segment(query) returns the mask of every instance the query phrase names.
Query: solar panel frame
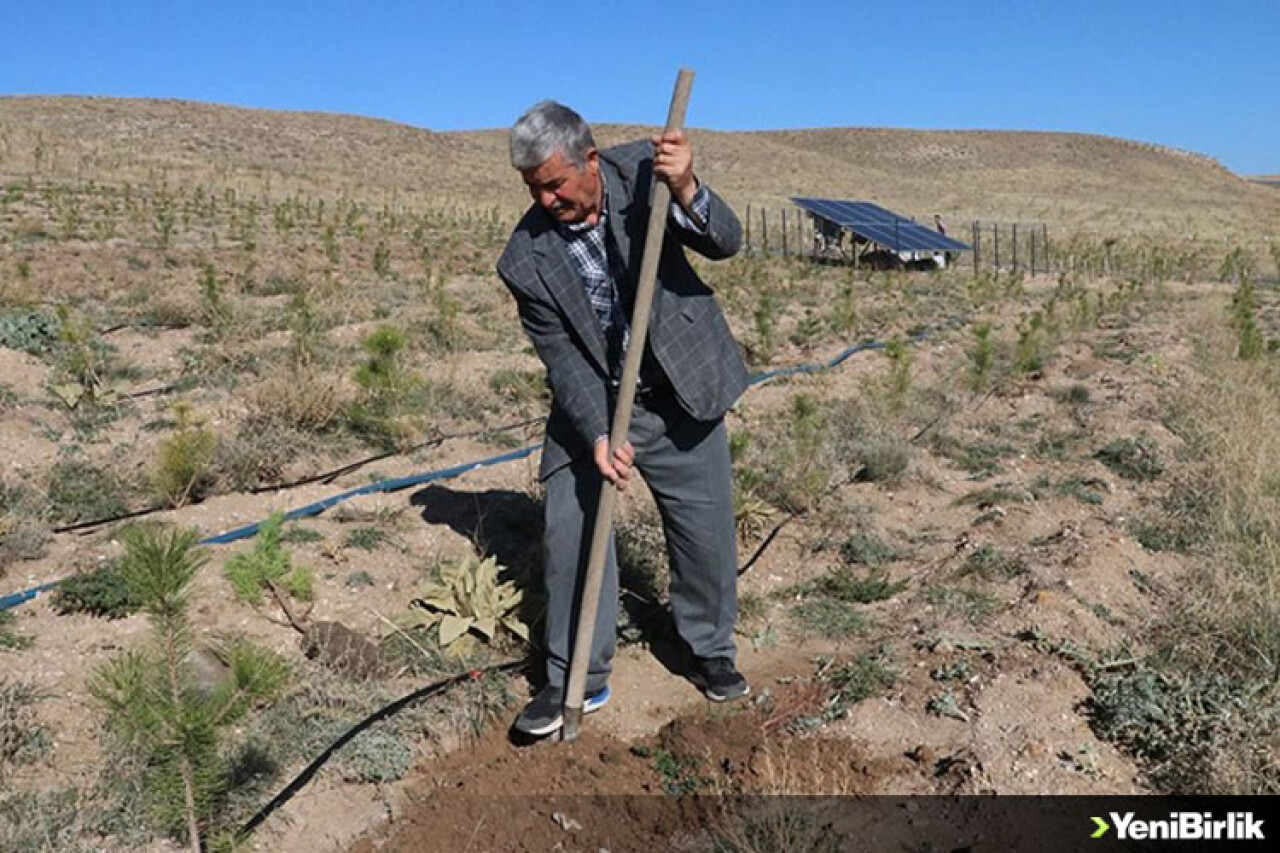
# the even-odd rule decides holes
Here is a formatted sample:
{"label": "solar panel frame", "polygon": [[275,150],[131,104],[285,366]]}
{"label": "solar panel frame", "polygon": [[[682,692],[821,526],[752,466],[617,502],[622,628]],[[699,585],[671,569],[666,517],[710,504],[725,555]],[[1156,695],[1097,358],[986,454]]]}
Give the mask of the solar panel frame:
{"label": "solar panel frame", "polygon": [[792,197],[791,201],[805,211],[834,223],[894,252],[953,252],[970,251],[972,247],[868,201],[826,199],[810,197]]}

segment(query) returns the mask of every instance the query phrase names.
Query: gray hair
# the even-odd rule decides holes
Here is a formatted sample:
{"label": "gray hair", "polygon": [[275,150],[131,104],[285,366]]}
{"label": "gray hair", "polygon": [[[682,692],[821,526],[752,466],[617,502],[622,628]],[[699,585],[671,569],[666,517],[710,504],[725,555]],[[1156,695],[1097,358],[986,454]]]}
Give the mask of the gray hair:
{"label": "gray hair", "polygon": [[587,153],[595,144],[590,128],[583,118],[571,108],[552,100],[544,100],[534,105],[521,115],[512,128],[510,136],[510,157],[513,168],[521,171],[536,168],[558,153],[579,169],[584,165]]}

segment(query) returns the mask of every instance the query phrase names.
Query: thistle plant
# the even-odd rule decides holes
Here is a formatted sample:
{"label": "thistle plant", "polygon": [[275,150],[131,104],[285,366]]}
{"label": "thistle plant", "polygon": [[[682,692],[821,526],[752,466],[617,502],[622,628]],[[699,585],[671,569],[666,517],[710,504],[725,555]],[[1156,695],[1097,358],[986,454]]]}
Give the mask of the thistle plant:
{"label": "thistle plant", "polygon": [[136,756],[144,767],[143,793],[154,817],[168,830],[184,837],[191,853],[201,853],[201,838],[211,821],[213,804],[232,784],[221,757],[222,733],[252,708],[276,695],[286,680],[286,667],[269,653],[240,642],[225,650],[226,678],[216,685],[200,685],[190,660],[196,643],[188,619],[189,585],[207,558],[196,548],[197,532],[140,527],[128,530],[122,537],[126,551],[119,570],[152,622],[151,644],[123,654],[99,669],[92,685],[93,694],[106,710],[108,730],[122,748]]}

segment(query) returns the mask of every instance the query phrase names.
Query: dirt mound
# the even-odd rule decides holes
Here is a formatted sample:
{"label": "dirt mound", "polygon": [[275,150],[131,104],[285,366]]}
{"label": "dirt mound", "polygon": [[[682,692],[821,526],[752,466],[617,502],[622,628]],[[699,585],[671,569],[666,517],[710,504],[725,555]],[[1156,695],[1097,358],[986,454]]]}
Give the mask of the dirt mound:
{"label": "dirt mound", "polygon": [[422,774],[382,836],[364,839],[351,849],[360,853],[377,850],[472,849],[543,851],[560,848],[615,851],[672,849],[718,833],[738,806],[757,795],[800,794],[856,795],[876,792],[884,768],[875,766],[854,742],[841,739],[793,737],[778,731],[778,709],[801,705],[812,692],[806,682],[789,687],[771,702],[683,714],[640,743],[627,744],[588,725],[575,743],[549,741],[525,747],[512,746],[506,732],[492,731],[471,749],[454,752]]}

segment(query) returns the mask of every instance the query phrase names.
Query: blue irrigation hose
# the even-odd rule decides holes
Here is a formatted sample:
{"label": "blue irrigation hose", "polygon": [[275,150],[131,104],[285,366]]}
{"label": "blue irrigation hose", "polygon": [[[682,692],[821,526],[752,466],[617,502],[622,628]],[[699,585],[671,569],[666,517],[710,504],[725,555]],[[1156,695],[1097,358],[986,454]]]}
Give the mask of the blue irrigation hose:
{"label": "blue irrigation hose", "polygon": [[[527,457],[541,447],[540,443],[500,455],[423,474],[393,479],[383,480],[337,494],[316,502],[287,512],[284,516],[285,521],[314,516],[335,505],[357,496],[368,494],[397,491],[408,487],[445,479],[451,479],[473,470]],[[263,522],[256,522],[227,532],[200,540],[198,544],[205,545],[226,544],[255,536]]]}
{"label": "blue irrigation hose", "polygon": [[[527,457],[542,447],[540,443],[492,457],[418,475],[380,481],[343,492],[285,513],[285,521],[318,515],[328,509],[351,498],[367,494],[390,492],[435,481],[452,479],[470,471]],[[888,345],[880,340],[869,339],[849,347],[829,360],[793,366],[755,374],[749,381],[752,386],[777,378],[800,374],[811,374],[836,367],[855,354],[866,351],[883,349]],[[59,585],[61,580],[50,582],[0,598],[0,611],[4,611],[33,599]],[[198,541],[202,545],[225,544],[253,537],[264,522],[256,522]],[[963,318],[954,317],[937,326],[924,328],[909,336],[912,342],[923,340],[933,331],[963,324]]]}

